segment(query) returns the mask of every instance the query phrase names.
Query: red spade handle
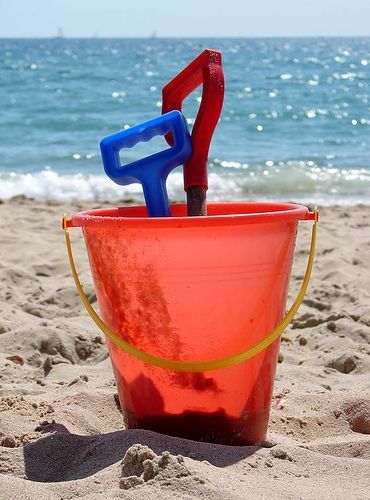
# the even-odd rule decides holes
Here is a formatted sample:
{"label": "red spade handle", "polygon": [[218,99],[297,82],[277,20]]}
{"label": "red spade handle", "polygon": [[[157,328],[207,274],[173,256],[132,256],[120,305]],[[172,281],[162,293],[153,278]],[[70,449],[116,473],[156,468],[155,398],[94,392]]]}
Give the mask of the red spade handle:
{"label": "red spade handle", "polygon": [[[221,53],[210,49],[206,49],[165,86],[162,91],[162,114],[176,109],[181,111],[184,99],[200,85],[203,84],[202,99],[191,134],[193,149],[192,155],[184,165],[184,185],[186,192],[190,186],[201,186],[208,190],[207,167],[208,153],[212,137],[222,109],[224,94],[224,77],[222,68]],[[169,145],[173,145],[173,136],[169,133],[165,136]]]}

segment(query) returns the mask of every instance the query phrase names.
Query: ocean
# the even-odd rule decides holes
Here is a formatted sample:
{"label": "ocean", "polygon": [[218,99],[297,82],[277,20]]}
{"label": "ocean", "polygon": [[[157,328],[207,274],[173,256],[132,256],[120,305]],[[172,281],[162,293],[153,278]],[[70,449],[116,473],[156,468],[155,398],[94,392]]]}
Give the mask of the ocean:
{"label": "ocean", "polygon": [[[0,39],[0,198],[4,199],[20,194],[41,199],[123,200],[129,198],[142,199],[140,185],[117,186],[104,174],[98,143],[105,136],[161,114],[161,88],[206,47],[222,51],[226,86],[223,112],[211,146],[209,161],[209,200],[262,200],[297,201],[322,205],[370,203],[370,38],[337,38],[175,39],[148,38],[139,39]],[[162,137],[121,153],[125,163],[167,147]],[[180,166],[168,178],[168,190],[172,201],[184,200],[182,172]],[[199,89],[186,100],[184,112],[190,126],[194,122],[201,94]]]}

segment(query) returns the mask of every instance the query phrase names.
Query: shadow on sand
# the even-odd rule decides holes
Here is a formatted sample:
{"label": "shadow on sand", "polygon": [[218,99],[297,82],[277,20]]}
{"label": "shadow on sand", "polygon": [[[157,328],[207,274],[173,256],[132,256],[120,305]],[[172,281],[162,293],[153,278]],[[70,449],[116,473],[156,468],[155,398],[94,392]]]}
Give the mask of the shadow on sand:
{"label": "shadow on sand", "polygon": [[206,460],[215,466],[220,467],[228,466],[252,455],[260,447],[256,446],[228,446],[194,441],[160,434],[149,430],[137,429],[123,430],[100,435],[83,436],[70,433],[66,427],[60,424],[54,423],[41,430],[53,433],[24,446],[24,457],[27,479],[40,482],[54,482],[80,479],[90,476],[103,469],[122,460],[128,448],[134,444],[141,444],[150,447],[157,455],[167,450],[174,455],[180,454],[199,461]]}

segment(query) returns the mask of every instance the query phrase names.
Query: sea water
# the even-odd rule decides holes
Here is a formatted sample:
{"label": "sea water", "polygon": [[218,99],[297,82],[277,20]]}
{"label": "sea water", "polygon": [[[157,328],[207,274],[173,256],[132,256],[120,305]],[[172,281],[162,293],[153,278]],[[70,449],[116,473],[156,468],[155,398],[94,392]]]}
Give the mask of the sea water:
{"label": "sea water", "polygon": [[[140,185],[118,186],[104,175],[99,149],[99,140],[105,136],[161,114],[161,88],[206,47],[222,51],[226,86],[223,112],[210,149],[208,200],[281,200],[325,204],[370,203],[370,38],[164,39],[143,39],[0,39],[0,199],[20,194],[38,198],[107,200],[142,199]],[[121,152],[122,163],[127,163],[166,147],[163,137]],[[170,175],[167,186],[172,200],[184,200],[181,166]],[[191,128],[194,122],[201,97],[201,88],[184,102],[184,112]]]}

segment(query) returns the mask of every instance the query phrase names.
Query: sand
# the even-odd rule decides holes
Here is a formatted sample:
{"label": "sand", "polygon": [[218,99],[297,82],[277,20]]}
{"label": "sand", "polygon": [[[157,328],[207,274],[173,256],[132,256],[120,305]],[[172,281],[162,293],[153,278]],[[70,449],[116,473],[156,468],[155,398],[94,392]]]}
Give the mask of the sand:
{"label": "sand", "polygon": [[[116,395],[116,388],[104,339],[85,312],[76,294],[68,265],[59,221],[65,209],[70,213],[94,206],[83,202],[67,206],[57,202],[40,202],[19,197],[0,204],[1,243],[0,248],[0,497],[4,499],[133,498],[188,499],[192,498],[227,499],[253,498],[284,499],[368,498],[370,446],[369,379],[370,305],[370,207],[322,208],[314,275],[306,299],[292,324],[283,335],[274,391],[268,439],[264,446],[235,447],[189,441],[144,430],[125,430]],[[303,274],[307,256],[309,224],[301,224],[289,297],[293,298]],[[96,307],[96,300],[81,235],[77,229],[73,235],[76,258],[84,287]]]}

